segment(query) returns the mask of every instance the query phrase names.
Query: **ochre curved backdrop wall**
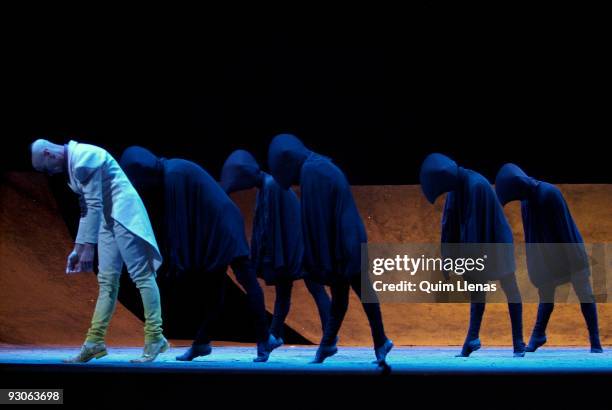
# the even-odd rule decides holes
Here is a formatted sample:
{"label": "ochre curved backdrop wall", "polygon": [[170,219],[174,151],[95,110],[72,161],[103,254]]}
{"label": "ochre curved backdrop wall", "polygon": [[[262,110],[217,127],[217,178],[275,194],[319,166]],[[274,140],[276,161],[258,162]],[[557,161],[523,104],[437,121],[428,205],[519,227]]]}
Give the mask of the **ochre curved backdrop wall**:
{"label": "ochre curved backdrop wall", "polygon": [[[71,247],[70,237],[47,185],[45,176],[34,173],[9,173],[3,175],[0,184],[0,343],[23,344],[76,344],[81,342],[88,326],[97,291],[94,275],[64,275],[65,258]],[[443,198],[439,198],[434,206],[429,205],[421,194],[419,186],[357,186],[353,191],[371,242],[438,242]],[[468,304],[386,304],[382,306],[387,333],[397,345],[460,345],[464,340],[469,308]],[[612,185],[560,185],[586,242],[612,242]],[[552,316],[548,331],[549,345],[587,345],[587,334],[578,304],[558,304]],[[314,304],[302,282],[297,282],[287,324],[315,343],[320,339],[320,325]],[[510,325],[505,304],[488,304],[481,336],[485,345],[510,345]],[[340,334],[340,343],[347,345],[371,345],[371,340],[366,318],[356,296],[352,294],[349,310]],[[142,345],[142,323],[119,304],[109,332],[109,344]],[[232,195],[245,216],[247,233],[249,237],[256,191],[252,190]],[[601,303],[599,307],[602,343],[612,344],[612,306]],[[512,203],[505,208],[517,242],[522,242],[522,228],[518,203]],[[528,338],[535,316],[536,304],[525,304],[525,337]],[[274,288],[264,286],[267,307],[270,311],[274,302]]]}
{"label": "ochre curved backdrop wall", "polygon": [[[98,288],[95,275],[88,273],[65,275],[66,257],[72,248],[72,241],[65,223],[60,214],[55,201],[48,187],[46,177],[40,173],[8,173],[1,176],[0,185],[0,343],[50,345],[77,345],[83,342],[95,304]],[[108,343],[141,346],[143,342],[142,323],[119,303],[109,329]]]}
{"label": "ochre curved backdrop wall", "polygon": [[[444,198],[440,196],[433,207],[426,201],[418,185],[399,186],[354,186],[353,192],[368,233],[369,241],[382,243],[439,242],[442,210]],[[382,308],[387,334],[399,345],[459,345],[463,343],[468,322],[469,304],[383,304]],[[612,185],[560,185],[586,243],[612,242]],[[548,328],[549,345],[588,345],[588,338],[586,328],[578,304],[557,304]],[[317,342],[320,338],[320,326],[315,306],[302,282],[298,282],[294,289],[292,306],[287,323],[310,340]],[[487,345],[511,345],[510,324],[506,305],[496,303],[487,305],[480,339]],[[356,296],[352,293],[349,310],[340,333],[340,343],[347,345],[368,345],[372,343],[367,320]],[[612,344],[612,304],[599,304],[599,318],[602,343]],[[519,203],[515,201],[506,206],[505,211],[512,227],[516,242],[524,242]],[[232,195],[243,211],[249,235],[253,211],[255,190]],[[535,318],[537,304],[529,303],[524,306],[525,339],[529,337]],[[271,310],[274,299],[273,288],[265,287],[266,303]],[[518,272],[522,280],[526,280],[525,272]]]}

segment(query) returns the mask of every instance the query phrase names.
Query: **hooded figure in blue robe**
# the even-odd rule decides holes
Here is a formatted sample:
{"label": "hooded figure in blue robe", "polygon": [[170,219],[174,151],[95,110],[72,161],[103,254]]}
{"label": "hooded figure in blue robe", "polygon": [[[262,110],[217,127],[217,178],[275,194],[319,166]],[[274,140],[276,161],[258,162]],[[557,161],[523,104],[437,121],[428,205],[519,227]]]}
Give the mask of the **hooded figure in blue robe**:
{"label": "hooded figure in blue robe", "polygon": [[588,258],[581,235],[573,219],[562,193],[556,186],[530,177],[514,164],[508,163],[501,167],[497,175],[495,187],[499,199],[502,205],[515,200],[521,201],[521,210],[526,246],[527,264],[530,281],[538,288],[540,300],[536,322],[527,349],[531,353],[548,341],[545,333],[548,321],[554,308],[555,289],[558,285],[571,282],[581,304],[581,309],[590,335],[591,353],[603,353],[599,337],[596,303],[589,279],[590,273]]}
{"label": "hooded figure in blue robe", "polygon": [[[442,220],[442,232],[441,239],[443,252],[446,244],[482,244],[489,257],[485,270],[480,273],[465,273],[465,280],[476,282],[499,280],[508,300],[508,305],[512,327],[513,349],[515,356],[520,357],[524,356],[525,347],[522,329],[522,301],[514,273],[515,267],[512,232],[494,190],[486,178],[474,171],[460,167],[450,158],[437,152],[426,157],[421,167],[420,176],[421,187],[427,200],[433,204],[440,195],[447,193]],[[481,292],[471,292],[471,298],[469,330],[460,355],[466,357],[481,347],[479,332],[485,308],[485,295]],[[465,249],[470,249],[470,245],[466,245]],[[450,245],[445,248],[454,248]]]}
{"label": "hooded figure in blue robe", "polygon": [[[349,183],[340,169],[328,158],[311,151],[295,136],[288,134],[276,135],[269,146],[268,159],[270,172],[282,189],[289,189],[293,183],[300,185],[302,231],[304,239],[304,267],[309,277],[319,282],[330,286],[332,297],[330,320],[326,324],[325,331],[314,361],[320,363],[337,352],[337,335],[348,307],[350,287],[361,296],[361,244],[368,242],[365,228],[352,195]],[[393,345],[385,335],[379,303],[362,303],[372,331],[377,361],[382,364]]]}
{"label": "hooded figure in blue robe", "polygon": [[210,329],[222,306],[226,271],[228,266],[232,267],[237,279],[246,291],[250,309],[256,324],[258,351],[257,361],[266,361],[270,352],[269,337],[263,293],[250,266],[248,245],[245,235],[243,218],[238,208],[213,178],[197,164],[183,159],[169,159],[159,158],[145,148],[135,146],[125,149],[120,161],[121,167],[142,197],[146,207],[150,211],[164,261],[159,274],[176,279],[195,277],[206,301],[207,311],[204,320],[190,349],[176,360],[190,360],[210,353]]}
{"label": "hooded figure in blue robe", "polygon": [[[257,187],[257,193],[251,240],[251,263],[257,275],[265,280],[266,284],[275,286],[276,294],[274,313],[270,328],[272,349],[282,345],[282,329],[290,307],[293,281],[305,277],[302,265],[304,246],[301,223],[300,204],[298,197],[291,189],[285,190],[278,185],[272,176],[262,171],[254,157],[248,151],[236,150],[227,159],[222,169],[220,184],[227,194]],[[304,278],[306,286],[313,297],[317,306],[323,331],[329,317],[330,301],[324,286],[308,278]]]}

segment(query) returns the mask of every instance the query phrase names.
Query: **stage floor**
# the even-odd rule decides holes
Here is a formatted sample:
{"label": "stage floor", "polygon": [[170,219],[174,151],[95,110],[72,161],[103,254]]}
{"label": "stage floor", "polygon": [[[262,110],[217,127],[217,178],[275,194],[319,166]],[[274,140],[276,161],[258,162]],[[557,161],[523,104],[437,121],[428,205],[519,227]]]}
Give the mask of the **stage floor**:
{"label": "stage floor", "polygon": [[[154,362],[145,364],[133,364],[128,361],[141,355],[141,348],[109,346],[109,356],[83,364],[63,364],[61,360],[77,353],[79,348],[5,346],[0,348],[0,366],[5,369],[16,369],[23,366],[33,370],[46,368],[74,372],[102,372],[118,370],[125,372],[172,372],[231,373],[322,374],[376,374],[384,371],[372,362],[374,356],[372,348],[358,347],[340,347],[338,353],[323,364],[309,364],[316,351],[316,346],[284,346],[274,351],[267,363],[252,363],[255,353],[255,346],[215,346],[212,354],[189,362],[178,362],[173,358],[184,351],[187,347],[172,347]],[[586,347],[542,348],[534,353],[527,353],[524,358],[514,358],[509,347],[485,347],[468,358],[454,357],[460,347],[395,347],[387,358],[393,374],[522,374],[547,373],[592,373],[612,374],[612,350],[608,349],[602,354],[591,354]]]}
{"label": "stage floor", "polygon": [[493,409],[492,403],[519,406],[549,406],[557,402],[564,404],[573,401],[596,408],[612,408],[612,349],[600,354],[591,354],[585,347],[545,348],[521,358],[513,358],[509,347],[485,347],[468,358],[454,358],[460,347],[396,347],[388,357],[389,367],[380,367],[372,363],[374,356],[372,349],[363,347],[340,347],[339,353],[322,364],[308,364],[315,354],[316,346],[284,346],[274,351],[268,363],[252,363],[256,351],[253,345],[215,347],[211,355],[188,363],[175,361],[174,357],[186,350],[184,346],[171,348],[154,362],[145,364],[131,364],[128,360],[140,356],[141,348],[109,346],[109,356],[83,364],[63,364],[61,360],[76,353],[77,347],[0,346],[0,387],[5,389],[60,388],[64,390],[64,403],[133,403],[137,405],[167,403],[173,408],[180,402],[190,406],[194,403],[227,403],[234,407],[253,408],[254,403],[288,403],[293,408],[379,408],[381,403],[402,402],[407,406],[415,401],[443,406],[469,405],[474,410],[476,402]]}

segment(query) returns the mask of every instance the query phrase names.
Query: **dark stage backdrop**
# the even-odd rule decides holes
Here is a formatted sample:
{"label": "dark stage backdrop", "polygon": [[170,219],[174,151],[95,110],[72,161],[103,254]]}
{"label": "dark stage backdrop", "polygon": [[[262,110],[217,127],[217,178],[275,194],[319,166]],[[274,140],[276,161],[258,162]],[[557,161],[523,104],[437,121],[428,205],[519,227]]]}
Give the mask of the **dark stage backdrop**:
{"label": "dark stage backdrop", "polygon": [[128,37],[78,36],[72,32],[40,37],[26,46],[16,43],[6,51],[3,99],[2,139],[12,145],[2,167],[19,168],[29,167],[27,144],[37,136],[64,142],[70,138],[103,146],[117,157],[129,145],[140,144],[163,156],[188,158],[200,163],[217,179],[224,159],[235,148],[249,149],[265,164],[268,141],[279,132],[295,133],[314,150],[331,157],[343,168],[352,184],[417,184],[419,165],[427,153],[438,150],[455,158],[464,166],[478,170],[492,181],[500,165],[512,160],[535,177],[557,183],[611,183],[612,177],[604,144],[610,133],[602,98],[610,91],[599,37],[583,32],[558,36],[508,32],[492,39],[485,31],[470,33],[438,32],[435,26],[355,41],[308,44],[285,41],[263,42],[231,41],[218,36],[145,35]]}

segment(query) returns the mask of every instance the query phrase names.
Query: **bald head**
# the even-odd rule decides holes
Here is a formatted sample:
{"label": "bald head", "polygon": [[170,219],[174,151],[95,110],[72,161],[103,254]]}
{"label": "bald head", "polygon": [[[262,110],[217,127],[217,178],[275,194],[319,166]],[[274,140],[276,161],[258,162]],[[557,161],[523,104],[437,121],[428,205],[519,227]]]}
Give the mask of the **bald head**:
{"label": "bald head", "polygon": [[44,139],[38,139],[32,143],[31,148],[32,165],[34,169],[40,172],[44,172],[51,175],[63,172],[65,167],[64,164],[65,159],[64,156],[64,150],[63,146],[56,144]]}

